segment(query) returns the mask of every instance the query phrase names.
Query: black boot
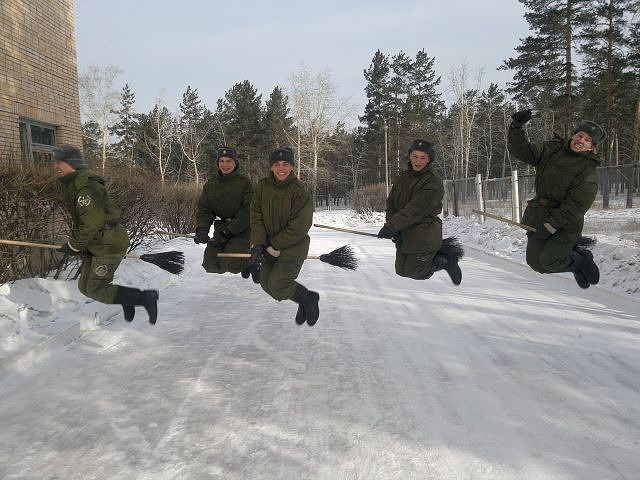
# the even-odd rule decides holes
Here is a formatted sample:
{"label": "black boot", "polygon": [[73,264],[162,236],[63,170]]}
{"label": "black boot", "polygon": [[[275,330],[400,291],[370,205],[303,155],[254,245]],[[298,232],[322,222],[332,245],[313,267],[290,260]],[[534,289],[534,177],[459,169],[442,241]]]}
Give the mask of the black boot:
{"label": "black boot", "polygon": [[592,285],[598,284],[600,276],[599,269],[595,263],[593,259],[593,255],[591,251],[587,249],[577,248],[572,251],[572,257],[574,253],[579,254],[582,258],[582,263],[580,269],[589,283]]}
{"label": "black boot", "polygon": [[298,308],[295,319],[296,324],[301,325],[305,323],[306,319],[306,315],[304,309],[304,302],[306,298],[308,291],[304,286],[298,285],[291,300],[298,304]]}
{"label": "black boot", "polygon": [[440,270],[445,269],[450,278],[454,285],[460,285],[462,278],[462,273],[460,267],[459,267],[457,258],[453,257],[448,257],[439,253],[434,256],[433,262],[436,267],[436,270]]}
{"label": "black boot", "polygon": [[573,261],[571,265],[568,267],[568,271],[572,272],[577,283],[580,288],[586,289],[592,284],[597,284],[599,281],[599,270],[593,259],[593,255],[589,250],[579,249],[574,249],[570,255]]}
{"label": "black boot", "polygon": [[147,312],[149,317],[149,321],[151,324],[155,324],[157,320],[157,316],[158,312],[157,303],[159,296],[159,292],[156,290],[145,290],[142,292],[143,300],[142,306],[143,305]]}
{"label": "black boot", "polygon": [[242,278],[247,279],[248,279],[251,273],[251,271],[248,265],[241,269],[241,274]]}
{"label": "black boot", "polygon": [[298,325],[302,324],[306,321],[309,326],[314,326],[319,317],[319,294],[313,291],[309,291],[305,286],[298,285],[294,294],[291,300],[299,304],[295,320]]}
{"label": "black boot", "polygon": [[136,288],[119,286],[114,301],[115,304],[121,304],[123,309],[125,321],[131,322],[134,318],[135,314],[135,305],[142,305],[142,291]]}
{"label": "black boot", "polygon": [[459,260],[463,257],[464,253],[463,247],[455,237],[448,237],[442,240],[442,245],[435,255],[433,260],[436,270],[446,270],[454,285],[460,285],[462,278],[462,273],[458,264]]}

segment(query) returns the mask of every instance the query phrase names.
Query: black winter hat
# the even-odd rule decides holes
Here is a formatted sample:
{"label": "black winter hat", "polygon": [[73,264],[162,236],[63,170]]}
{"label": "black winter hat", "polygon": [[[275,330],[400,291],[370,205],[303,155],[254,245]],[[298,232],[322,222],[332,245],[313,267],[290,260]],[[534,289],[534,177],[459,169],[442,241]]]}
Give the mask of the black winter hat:
{"label": "black winter hat", "polygon": [[291,164],[291,165],[295,165],[294,156],[293,150],[288,147],[282,147],[284,148],[279,148],[272,151],[270,155],[270,164],[273,164],[279,161],[285,161]]}
{"label": "black winter hat", "polygon": [[587,133],[591,138],[595,147],[603,143],[606,138],[606,133],[602,127],[593,121],[586,120],[578,124],[574,130],[572,136],[581,131]]}
{"label": "black winter hat", "polygon": [[223,146],[222,146],[217,149],[217,160],[221,157],[226,157],[231,158],[235,161],[236,165],[238,164],[237,153],[235,149],[231,147]]}
{"label": "black winter hat", "polygon": [[65,144],[54,148],[52,152],[52,160],[57,161],[61,161],[66,163],[71,166],[77,170],[88,167],[83,158],[82,154],[78,148],[70,145]]}
{"label": "black winter hat", "polygon": [[419,139],[415,139],[412,143],[408,151],[409,155],[415,150],[424,152],[428,154],[430,163],[434,162],[436,157],[435,151],[431,142],[425,140]]}

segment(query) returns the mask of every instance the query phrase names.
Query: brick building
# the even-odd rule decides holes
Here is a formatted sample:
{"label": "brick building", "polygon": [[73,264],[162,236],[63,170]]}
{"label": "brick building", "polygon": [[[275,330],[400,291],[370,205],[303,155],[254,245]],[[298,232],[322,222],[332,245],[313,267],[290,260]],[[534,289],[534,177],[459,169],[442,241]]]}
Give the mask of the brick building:
{"label": "brick building", "polygon": [[82,146],[78,91],[75,30],[74,25],[73,0],[0,0],[0,163],[21,161],[36,164],[48,159],[53,146],[66,143]]}

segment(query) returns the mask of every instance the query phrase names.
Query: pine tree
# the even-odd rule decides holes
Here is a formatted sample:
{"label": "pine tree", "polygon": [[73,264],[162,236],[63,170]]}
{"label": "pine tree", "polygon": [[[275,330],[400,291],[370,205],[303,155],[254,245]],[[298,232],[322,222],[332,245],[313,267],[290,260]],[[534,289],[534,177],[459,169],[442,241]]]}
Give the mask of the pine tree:
{"label": "pine tree", "polygon": [[518,57],[506,60],[501,68],[515,70],[514,81],[507,90],[525,105],[536,106],[540,109],[551,108],[560,112],[565,134],[569,132],[572,124],[574,108],[573,103],[575,80],[575,69],[573,58],[575,33],[588,15],[587,7],[590,0],[518,0],[530,10],[524,15],[534,34],[526,37],[515,50],[520,53]]}
{"label": "pine tree", "polygon": [[[629,0],[608,0],[596,2],[585,26],[582,37],[584,41],[581,47],[584,71],[581,81],[581,96],[584,100],[583,110],[584,116],[604,124],[607,132],[609,145],[615,140],[620,132],[620,127],[624,127],[631,119],[628,107],[633,88],[633,76],[630,71],[629,57],[626,53],[631,39],[627,36],[629,8],[633,2]],[[606,165],[612,163],[610,156],[611,149],[605,147],[603,152]]]}
{"label": "pine tree", "polygon": [[410,88],[411,94],[409,99],[410,107],[408,112],[410,124],[410,133],[414,136],[426,136],[432,138],[439,122],[439,118],[445,110],[445,105],[436,89],[441,84],[441,77],[436,75],[434,68],[435,57],[429,57],[424,49],[417,52],[412,68],[410,78]]}
{"label": "pine tree", "polygon": [[413,65],[411,60],[404,52],[400,51],[399,53],[393,56],[390,65],[392,73],[389,83],[389,90],[390,98],[388,123],[389,131],[389,142],[390,150],[393,149],[393,157],[395,160],[395,168],[389,167],[390,171],[394,171],[395,175],[399,174],[401,169],[404,170],[404,166],[400,166],[401,151],[407,142],[407,132],[409,125],[407,118],[407,114],[410,107],[409,103],[409,99],[411,95],[411,88],[410,75],[413,69]]}
{"label": "pine tree", "polygon": [[102,136],[101,128],[96,122],[88,121],[82,124],[82,132],[83,154],[86,162],[90,165],[96,165],[99,161],[101,157],[101,148],[100,144]]}
{"label": "pine tree", "polygon": [[292,134],[293,124],[293,119],[289,116],[290,112],[288,105],[288,98],[277,85],[272,92],[266,104],[263,119],[264,138],[266,150],[282,147],[290,143],[288,140]]}
{"label": "pine tree", "polygon": [[216,113],[223,125],[227,144],[236,148],[240,158],[244,163],[246,172],[252,179],[264,176],[266,168],[266,158],[260,156],[262,152],[261,147],[264,143],[264,135],[262,127],[262,104],[261,96],[248,80],[236,84],[229,90],[225,94],[224,100],[218,100]]}
{"label": "pine tree", "polygon": [[126,158],[126,162],[131,168],[134,163],[134,158],[137,122],[135,113],[133,111],[133,106],[135,102],[135,96],[127,83],[123,88],[120,101],[120,109],[112,112],[119,116],[115,124],[109,128],[109,133],[119,138],[118,142],[114,145],[118,152]]}
{"label": "pine tree", "polygon": [[390,79],[390,66],[388,57],[379,50],[377,50],[368,69],[364,70],[364,76],[366,81],[365,92],[368,99],[363,116],[359,117],[360,121],[366,125],[365,139],[368,146],[367,156],[375,161],[376,182],[380,183],[384,181],[384,129],[389,115],[390,95],[389,83]]}

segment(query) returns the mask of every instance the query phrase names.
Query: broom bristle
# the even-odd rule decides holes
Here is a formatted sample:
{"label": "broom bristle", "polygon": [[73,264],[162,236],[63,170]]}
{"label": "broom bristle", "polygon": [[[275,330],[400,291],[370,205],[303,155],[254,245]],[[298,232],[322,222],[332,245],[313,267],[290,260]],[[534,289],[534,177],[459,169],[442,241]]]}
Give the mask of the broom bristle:
{"label": "broom bristle", "polygon": [[184,268],[184,254],[180,251],[171,251],[167,252],[163,252],[151,254],[144,254],[140,256],[140,260],[153,264],[173,274],[180,274]]}
{"label": "broom bristle", "polygon": [[452,236],[453,237],[448,237],[443,240],[441,248],[437,252],[448,257],[454,257],[458,260],[464,256],[464,250],[457,238]]}
{"label": "broom bristle", "polygon": [[329,253],[320,255],[320,261],[349,270],[356,270],[357,266],[357,259],[352,249],[349,245],[345,245]]}

